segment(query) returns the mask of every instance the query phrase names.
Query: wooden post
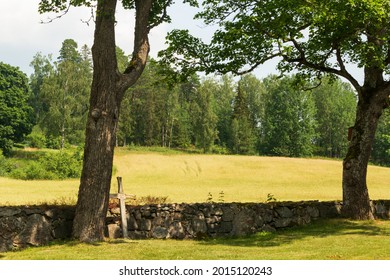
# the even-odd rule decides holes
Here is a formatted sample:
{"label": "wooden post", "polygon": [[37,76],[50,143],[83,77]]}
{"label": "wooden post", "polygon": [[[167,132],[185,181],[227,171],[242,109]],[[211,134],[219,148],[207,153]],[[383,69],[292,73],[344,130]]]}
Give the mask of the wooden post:
{"label": "wooden post", "polygon": [[120,210],[121,222],[122,228],[123,238],[128,238],[128,232],[127,221],[126,210],[125,201],[127,198],[134,199],[136,198],[135,195],[128,195],[124,193],[122,182],[122,177],[117,177],[118,185],[118,193],[116,194],[110,194],[110,198],[117,199],[119,199]]}
{"label": "wooden post", "polygon": [[127,225],[126,208],[125,203],[126,195],[124,194],[122,182],[122,177],[117,177],[118,185],[118,196],[120,207],[121,222],[122,228],[123,238],[128,238],[128,229]]}

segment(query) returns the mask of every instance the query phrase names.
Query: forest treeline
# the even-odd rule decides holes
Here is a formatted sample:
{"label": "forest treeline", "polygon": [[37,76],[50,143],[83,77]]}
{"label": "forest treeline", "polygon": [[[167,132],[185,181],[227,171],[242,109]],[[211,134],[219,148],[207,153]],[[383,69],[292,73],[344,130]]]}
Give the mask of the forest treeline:
{"label": "forest treeline", "polygon": [[[316,156],[341,158],[345,155],[348,143],[348,129],[354,124],[356,105],[356,96],[351,86],[337,78],[328,77],[310,84],[301,82],[294,75],[281,77],[271,75],[261,80],[250,74],[238,77],[226,75],[209,77],[191,76],[185,82],[171,79],[169,72],[151,58],[142,76],[135,86],[129,89],[122,104],[117,132],[117,146],[157,146],[186,149],[197,149],[205,153],[212,153],[301,157]],[[84,141],[85,124],[88,111],[90,85],[92,78],[92,69],[90,50],[86,45],[80,48],[74,40],[68,39],[63,42],[59,57],[55,58],[37,53],[30,64],[34,70],[29,80],[28,103],[33,112],[31,131],[25,138],[26,145],[39,148],[63,148],[69,145],[82,145]],[[386,113],[380,122],[372,155],[372,162],[383,165],[390,165],[390,116]],[[117,48],[118,67],[123,70],[129,59],[121,49]]]}

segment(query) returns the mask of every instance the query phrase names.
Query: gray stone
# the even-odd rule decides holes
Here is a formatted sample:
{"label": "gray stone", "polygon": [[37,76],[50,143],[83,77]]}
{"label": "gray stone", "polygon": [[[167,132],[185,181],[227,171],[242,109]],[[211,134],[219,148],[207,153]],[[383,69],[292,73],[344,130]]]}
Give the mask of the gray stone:
{"label": "gray stone", "polygon": [[233,209],[232,209],[229,207],[223,207],[222,210],[223,214],[222,217],[222,221],[228,222],[233,221],[234,217],[234,213]]}
{"label": "gray stone", "polygon": [[58,212],[54,209],[49,209],[45,211],[44,214],[46,216],[53,219],[54,218],[58,215],[57,214],[56,212]]}
{"label": "gray stone", "polygon": [[0,212],[0,217],[9,217],[14,216],[20,213],[21,213],[21,209],[19,208],[2,208]]}
{"label": "gray stone", "polygon": [[137,221],[143,220],[142,219],[142,214],[138,211],[136,211],[134,216]]}
{"label": "gray stone", "polygon": [[319,207],[320,217],[327,218],[336,218],[341,216],[341,210],[342,206],[340,203],[336,202],[325,202],[319,205]]}
{"label": "gray stone", "polygon": [[121,238],[122,236],[122,234],[120,226],[116,224],[109,224],[107,227],[108,233],[108,237],[112,239]]}
{"label": "gray stone", "polygon": [[167,228],[158,226],[159,227],[155,227],[152,231],[152,237],[158,239],[164,239],[168,237],[168,232]]}
{"label": "gray stone", "polygon": [[233,223],[228,221],[229,222],[221,222],[217,230],[217,232],[222,233],[230,234],[233,229]]}
{"label": "gray stone", "polygon": [[293,212],[287,207],[277,207],[279,208],[275,208],[275,210],[281,218],[291,218],[293,216]]}
{"label": "gray stone", "polygon": [[6,217],[0,218],[0,236],[4,238],[10,238],[14,236],[24,228],[26,221],[21,217],[17,217],[9,216],[11,217]]}
{"label": "gray stone", "polygon": [[290,218],[279,218],[275,219],[275,228],[282,228],[290,226],[292,222],[292,219]]}
{"label": "gray stone", "polygon": [[309,215],[305,215],[307,216],[302,216],[294,217],[292,222],[296,225],[300,226],[308,224],[311,222],[311,219]]}
{"label": "gray stone", "polygon": [[310,216],[310,217],[314,218],[318,218],[320,216],[320,212],[319,212],[318,208],[311,206],[307,206],[306,211],[307,209],[307,211]]}
{"label": "gray stone", "polygon": [[46,244],[53,239],[51,234],[52,230],[51,225],[45,217],[38,214],[34,214],[29,216],[24,227],[22,231],[16,235],[14,239],[14,243],[19,247],[24,247],[28,245],[38,246]]}
{"label": "gray stone", "polygon": [[69,238],[71,237],[72,229],[72,221],[61,219],[62,220],[57,220],[52,223],[53,228],[52,233],[54,239],[64,239]]}
{"label": "gray stone", "polygon": [[152,226],[152,224],[151,220],[147,219],[142,219],[140,225],[140,230],[143,231],[150,231]]}
{"label": "gray stone", "polygon": [[261,228],[265,223],[262,217],[263,216],[257,215],[253,218],[255,218],[255,225],[257,228]]}
{"label": "gray stone", "polygon": [[128,230],[133,231],[138,230],[139,227],[137,222],[135,218],[133,216],[129,216],[127,221],[128,223]]}
{"label": "gray stone", "polygon": [[253,211],[243,208],[240,212],[236,214],[233,221],[232,222],[232,228],[231,235],[236,236],[243,236],[255,233],[256,231],[255,223],[254,222],[255,220]]}
{"label": "gray stone", "polygon": [[13,249],[13,244],[12,239],[4,238],[0,237],[0,252],[5,252],[9,251]]}
{"label": "gray stone", "polygon": [[388,219],[390,215],[390,209],[386,209],[388,208],[382,203],[378,202],[375,206],[375,213],[377,217],[384,219]]}
{"label": "gray stone", "polygon": [[26,207],[28,208],[24,208],[23,211],[26,215],[40,214],[42,213],[42,209],[40,209],[36,207]]}
{"label": "gray stone", "polygon": [[192,227],[195,234],[200,233],[206,233],[207,231],[207,225],[204,218],[203,219],[199,218],[195,218],[192,222]]}
{"label": "gray stone", "polygon": [[181,222],[174,222],[169,228],[169,234],[170,238],[177,239],[184,239],[186,234],[185,233],[184,227],[183,227]]}
{"label": "gray stone", "polygon": [[110,210],[111,214],[116,215],[120,215],[120,208],[119,207],[115,207]]}
{"label": "gray stone", "polygon": [[224,212],[223,211],[221,208],[215,208],[217,209],[212,209],[214,210],[210,213],[213,215],[220,216],[222,216]]}
{"label": "gray stone", "polygon": [[[212,234],[216,233],[217,232],[218,232],[219,225],[217,224],[207,224],[207,232],[208,232]],[[200,232],[196,233],[199,234],[199,233]]]}
{"label": "gray stone", "polygon": [[219,222],[221,219],[221,217],[217,216],[212,216],[210,217],[205,219],[206,223],[209,224],[214,224],[219,223]]}
{"label": "gray stone", "polygon": [[148,236],[145,232],[139,231],[130,231],[128,234],[130,239],[144,239],[148,238]]}
{"label": "gray stone", "polygon": [[261,231],[268,232],[276,232],[276,229],[270,225],[268,224],[266,224],[262,226]]}

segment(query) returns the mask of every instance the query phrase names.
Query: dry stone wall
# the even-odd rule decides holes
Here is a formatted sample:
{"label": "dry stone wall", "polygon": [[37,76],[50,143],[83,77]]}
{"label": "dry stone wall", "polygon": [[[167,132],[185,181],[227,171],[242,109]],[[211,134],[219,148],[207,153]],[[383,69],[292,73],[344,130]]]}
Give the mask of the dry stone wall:
{"label": "dry stone wall", "polygon": [[[283,228],[308,224],[313,220],[321,218],[337,218],[341,216],[342,202],[328,202],[307,201],[303,202],[248,203],[208,203],[186,204],[166,204],[127,207],[128,232],[130,238],[135,239],[155,238],[160,239],[191,239],[222,236],[226,237],[243,236],[262,231],[274,231]],[[108,236],[116,238],[121,236],[119,209],[113,206],[108,216]],[[390,215],[390,201],[373,201],[372,205],[376,218],[388,219]]]}
{"label": "dry stone wall", "polygon": [[71,233],[73,217],[74,217],[74,207],[27,207],[29,206],[22,207],[16,206],[14,207],[0,207],[0,252],[7,251],[19,248],[23,248],[29,246],[37,246],[46,244],[56,239],[65,239],[70,237]]}
{"label": "dry stone wall", "polygon": [[[243,236],[262,231],[275,231],[281,228],[303,225],[307,224],[316,219],[338,218],[341,214],[342,202],[329,202],[308,201],[302,202],[244,203],[208,203],[186,204],[167,204],[136,206],[127,206],[128,233],[130,238],[137,239],[155,238],[160,239],[198,239],[221,236],[226,237]],[[31,246],[37,246],[47,244],[53,240],[70,238],[74,211],[74,207],[55,206],[29,207],[14,206],[16,207],[0,207],[0,252]],[[107,236],[111,238],[118,238],[122,236],[120,224],[120,209],[111,203],[107,216]],[[390,219],[390,200],[382,200],[380,201],[373,201],[372,205],[376,218]]]}

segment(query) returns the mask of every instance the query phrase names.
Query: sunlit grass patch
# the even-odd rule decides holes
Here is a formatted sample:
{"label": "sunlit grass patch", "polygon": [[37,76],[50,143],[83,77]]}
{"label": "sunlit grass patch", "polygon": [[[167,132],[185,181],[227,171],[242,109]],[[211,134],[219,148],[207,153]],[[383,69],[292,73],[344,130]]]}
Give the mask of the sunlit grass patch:
{"label": "sunlit grass patch", "polygon": [[93,260],[103,259],[108,260],[124,259],[141,260],[173,260],[177,259],[188,260],[218,260],[235,259],[239,260],[264,259],[302,260],[306,259],[329,260],[347,259],[366,260],[390,259],[390,221],[372,221],[356,222],[335,219],[337,220],[321,220],[307,226],[292,228],[271,233],[267,232],[261,232],[250,236],[233,238],[210,238],[203,240],[127,240],[121,239],[91,244],[83,244],[75,241],[57,242],[49,246],[30,248],[16,252],[0,253],[0,259],[26,259],[49,260],[53,259],[80,260],[84,259]]}

